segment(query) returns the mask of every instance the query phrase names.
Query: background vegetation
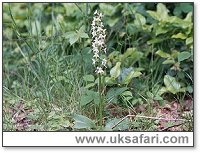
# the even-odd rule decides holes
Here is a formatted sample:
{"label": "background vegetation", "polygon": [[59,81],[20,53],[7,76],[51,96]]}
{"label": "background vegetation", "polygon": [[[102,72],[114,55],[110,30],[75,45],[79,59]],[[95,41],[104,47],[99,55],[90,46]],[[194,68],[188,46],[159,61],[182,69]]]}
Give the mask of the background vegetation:
{"label": "background vegetation", "polygon": [[[97,87],[98,81],[92,65],[91,36],[91,25],[94,11],[97,10],[104,15],[103,20],[107,33],[106,43],[108,48],[107,57],[108,60],[105,81],[106,91],[105,105],[104,112],[104,130],[152,131],[193,131],[193,126],[192,107],[193,101],[193,3],[147,3],[3,3],[3,125],[4,131],[54,131],[99,130],[99,124],[97,118],[98,112],[97,107],[99,100]],[[156,118],[166,118],[161,120]]]}

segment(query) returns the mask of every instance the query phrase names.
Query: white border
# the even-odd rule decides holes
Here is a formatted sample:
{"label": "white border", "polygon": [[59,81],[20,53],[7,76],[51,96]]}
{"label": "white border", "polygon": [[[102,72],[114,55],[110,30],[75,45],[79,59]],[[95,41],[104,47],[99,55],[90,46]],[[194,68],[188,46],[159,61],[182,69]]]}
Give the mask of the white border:
{"label": "white border", "polygon": [[[134,147],[139,146],[184,146],[184,147],[188,146],[192,147],[193,145],[193,132],[3,132],[3,146],[77,146],[130,146]],[[105,138],[105,141],[98,143],[98,138]],[[89,141],[89,143],[87,142],[89,137],[90,138],[94,140],[94,142]],[[80,138],[85,141],[77,143],[77,138],[80,142]],[[169,140],[172,139],[172,142]],[[175,142],[179,141],[179,143]],[[167,140],[167,143],[163,143],[166,142]],[[20,137],[20,142],[19,140]]]}

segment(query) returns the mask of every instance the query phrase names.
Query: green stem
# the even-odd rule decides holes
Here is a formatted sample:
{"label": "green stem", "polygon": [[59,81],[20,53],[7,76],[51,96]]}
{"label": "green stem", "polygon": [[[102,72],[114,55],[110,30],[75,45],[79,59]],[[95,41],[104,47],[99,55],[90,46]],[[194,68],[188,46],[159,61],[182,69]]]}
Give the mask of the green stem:
{"label": "green stem", "polygon": [[102,91],[102,87],[101,76],[99,73],[99,90],[98,88],[99,92],[99,100],[100,98],[99,107],[99,114],[100,126],[102,130],[103,122],[103,104]]}

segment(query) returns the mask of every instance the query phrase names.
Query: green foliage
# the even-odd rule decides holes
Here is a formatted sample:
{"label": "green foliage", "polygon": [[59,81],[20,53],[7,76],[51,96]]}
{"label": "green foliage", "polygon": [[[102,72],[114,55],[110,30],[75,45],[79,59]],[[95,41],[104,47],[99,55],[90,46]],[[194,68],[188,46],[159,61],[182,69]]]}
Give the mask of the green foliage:
{"label": "green foliage", "polygon": [[75,114],[73,118],[75,121],[75,123],[74,128],[79,129],[91,129],[96,127],[94,122],[90,119],[85,116],[81,115],[79,115]]}

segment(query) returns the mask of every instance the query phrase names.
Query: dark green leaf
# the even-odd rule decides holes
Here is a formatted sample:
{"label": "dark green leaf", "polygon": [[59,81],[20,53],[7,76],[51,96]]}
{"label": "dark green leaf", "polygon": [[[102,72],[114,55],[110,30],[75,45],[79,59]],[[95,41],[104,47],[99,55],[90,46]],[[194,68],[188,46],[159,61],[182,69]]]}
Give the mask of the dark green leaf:
{"label": "dark green leaf", "polygon": [[189,58],[190,58],[191,54],[192,53],[188,52],[184,51],[185,52],[181,52],[178,56],[178,61],[180,62],[185,60]]}

